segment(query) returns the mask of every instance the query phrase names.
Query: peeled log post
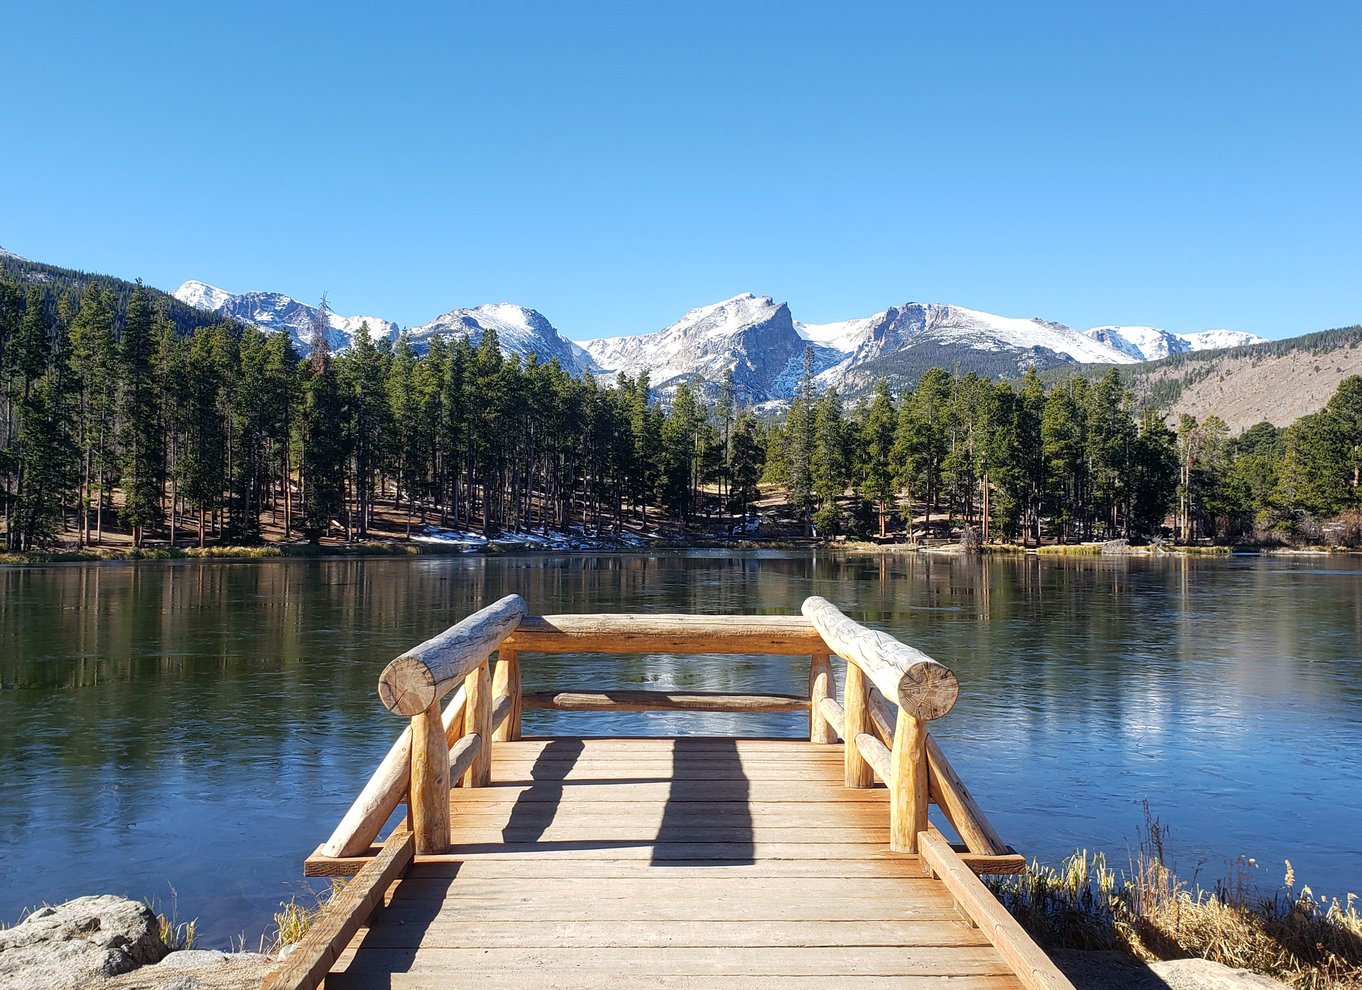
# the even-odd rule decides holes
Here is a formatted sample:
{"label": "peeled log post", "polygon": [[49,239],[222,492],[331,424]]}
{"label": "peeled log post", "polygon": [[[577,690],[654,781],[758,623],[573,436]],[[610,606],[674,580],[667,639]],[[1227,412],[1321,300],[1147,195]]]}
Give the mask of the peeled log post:
{"label": "peeled log post", "polygon": [[417,854],[444,853],[450,844],[450,754],[437,700],[426,711],[412,717],[411,808]]}
{"label": "peeled log post", "polygon": [[510,595],[462,620],[445,631],[391,662],[383,672],[379,681],[379,697],[390,712],[400,715],[413,716],[425,710],[470,673],[482,665],[516,627],[527,612],[523,599],[517,595]]}
{"label": "peeled log post", "polygon": [[494,698],[494,710],[499,711],[504,699],[507,706],[505,720],[493,719],[496,723],[492,736],[492,741],[513,741],[521,739],[522,686],[520,666],[517,651],[503,647],[499,650],[493,677],[492,693]]}
{"label": "peeled log post", "polygon": [[[485,740],[491,740],[493,736],[493,701],[488,663],[485,661],[466,676],[465,685],[468,700],[465,712],[465,735],[476,735]],[[492,746],[486,745],[480,747],[463,779],[464,786],[470,788],[487,786],[491,780]]]}
{"label": "peeled log post", "polygon": [[[1009,849],[973,798],[944,754],[934,736],[928,733],[926,739],[929,797],[941,810],[972,854],[991,856],[1006,856]],[[898,712],[876,690],[870,693],[870,718],[875,734],[887,744],[892,745]]]}
{"label": "peeled log post", "polygon": [[[366,853],[393,811],[406,799],[410,781],[411,759],[411,728],[406,726],[326,843],[320,849],[321,855],[333,858],[358,856]],[[460,690],[451,698],[442,715],[447,744],[452,747],[464,732],[465,691]]]}
{"label": "peeled log post", "polygon": [[810,741],[814,743],[827,744],[836,742],[837,736],[833,726],[822,716],[822,701],[833,697],[833,681],[830,655],[825,652],[811,654],[809,682],[810,722]]}
{"label": "peeled log post", "polygon": [[843,712],[844,768],[844,785],[853,788],[868,788],[874,785],[874,775],[871,767],[862,756],[854,740],[869,730],[868,701],[869,685],[862,670],[853,663],[848,663],[844,687]]}
{"label": "peeled log post", "polygon": [[887,634],[869,629],[850,619],[824,598],[812,596],[803,603],[802,612],[811,621],[830,649],[848,661],[848,668],[859,667],[886,698],[896,701],[902,710],[919,719],[934,720],[948,713],[957,701],[959,686],[955,675],[945,666]]}
{"label": "peeled log post", "polygon": [[928,828],[928,764],[926,756],[926,722],[902,712],[896,725],[891,756],[890,778],[886,780],[890,793],[890,849],[895,852],[916,853],[918,849],[918,836]]}

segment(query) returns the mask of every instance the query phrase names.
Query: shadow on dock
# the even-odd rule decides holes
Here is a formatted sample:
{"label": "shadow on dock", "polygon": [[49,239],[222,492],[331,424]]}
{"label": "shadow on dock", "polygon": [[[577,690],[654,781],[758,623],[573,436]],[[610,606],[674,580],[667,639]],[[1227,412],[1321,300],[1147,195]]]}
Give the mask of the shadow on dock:
{"label": "shadow on dock", "polygon": [[[651,865],[658,867],[682,867],[751,865],[755,862],[753,826],[749,803],[750,786],[742,765],[735,738],[710,739],[679,737],[673,741],[670,789],[653,849]],[[699,842],[720,842],[726,845],[724,856],[707,859],[691,858],[687,847]],[[696,810],[709,811],[708,822],[697,827]]]}

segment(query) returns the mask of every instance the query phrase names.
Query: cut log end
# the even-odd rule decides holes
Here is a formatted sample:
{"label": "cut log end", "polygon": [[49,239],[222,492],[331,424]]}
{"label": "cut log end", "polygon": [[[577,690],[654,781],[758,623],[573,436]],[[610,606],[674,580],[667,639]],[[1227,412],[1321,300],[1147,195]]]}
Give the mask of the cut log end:
{"label": "cut log end", "polygon": [[933,662],[913,664],[904,674],[899,683],[897,692],[899,706],[908,714],[923,720],[937,720],[950,712],[956,703],[959,693],[959,683],[953,671],[943,665]]}
{"label": "cut log end", "polygon": [[378,691],[380,700],[392,714],[411,717],[426,711],[437,699],[437,685],[431,672],[422,660],[404,655],[392,661],[384,670],[379,680]]}

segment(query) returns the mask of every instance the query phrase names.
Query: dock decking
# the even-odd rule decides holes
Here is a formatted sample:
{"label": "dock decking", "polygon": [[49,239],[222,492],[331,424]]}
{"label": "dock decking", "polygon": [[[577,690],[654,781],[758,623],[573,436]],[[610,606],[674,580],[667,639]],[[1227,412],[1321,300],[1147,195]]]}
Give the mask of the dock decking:
{"label": "dock decking", "polygon": [[[395,659],[378,679],[384,707],[411,720],[336,828],[305,863],[309,875],[351,877],[289,957],[265,982],[265,990],[425,990],[492,985],[501,988],[657,987],[662,988],[863,987],[1073,990],[1064,977],[990,894],[975,874],[1019,871],[1025,860],[1003,842],[927,728],[954,707],[959,685],[949,668],[890,637],[857,624],[821,597],[805,600],[801,616],[531,616],[519,596],[507,596]],[[522,687],[522,653],[770,654],[807,659],[808,696],[600,689],[528,693]],[[522,738],[522,710],[528,707],[562,710],[808,711],[808,740],[731,737]],[[375,846],[383,826],[404,803],[407,821]],[[845,659],[841,701],[834,697],[833,654]],[[934,804],[940,825],[961,839],[952,846],[928,815]]]}
{"label": "dock decking", "polygon": [[919,858],[888,852],[887,791],[846,789],[841,749],[792,740],[679,737],[668,739],[554,739],[496,743],[491,787],[454,791],[450,853],[418,857],[367,927],[355,936],[324,983],[328,990],[419,989],[495,984],[500,987],[895,987],[1012,988],[1022,986],[989,941],[959,913],[943,884],[926,876]]}

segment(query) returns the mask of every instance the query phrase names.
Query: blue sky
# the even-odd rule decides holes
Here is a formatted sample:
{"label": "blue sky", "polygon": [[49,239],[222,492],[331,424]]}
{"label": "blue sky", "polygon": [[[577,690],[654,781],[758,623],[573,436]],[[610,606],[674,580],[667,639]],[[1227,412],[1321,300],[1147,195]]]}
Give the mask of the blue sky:
{"label": "blue sky", "polygon": [[1277,338],[1362,321],[1362,80],[1357,65],[1362,3],[983,4],[595,3],[397,5],[271,3],[9,5],[0,38],[8,97],[0,143],[0,245],[32,258],[173,287],[193,277],[236,291],[271,288],[310,302],[328,290],[334,309],[419,324],[452,307],[511,300],[539,309],[575,338],[657,330],[690,309],[746,290],[788,301],[797,319],[819,322],[858,317],[908,300],[950,302],[1012,316],[1039,316],[1082,328],[1101,323],[1153,324],[1182,332],[1229,326]]}

